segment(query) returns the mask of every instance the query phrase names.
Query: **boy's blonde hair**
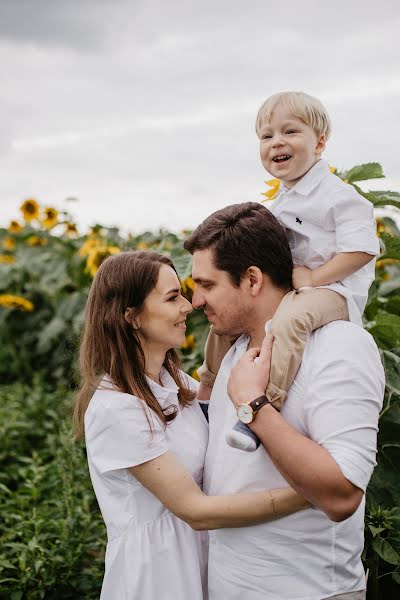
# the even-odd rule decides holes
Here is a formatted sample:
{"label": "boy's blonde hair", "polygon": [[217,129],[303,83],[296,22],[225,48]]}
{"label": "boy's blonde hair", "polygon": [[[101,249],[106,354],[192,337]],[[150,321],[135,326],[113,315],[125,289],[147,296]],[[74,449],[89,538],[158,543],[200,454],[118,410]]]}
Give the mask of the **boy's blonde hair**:
{"label": "boy's blonde hair", "polygon": [[279,105],[284,106],[289,112],[312,128],[318,137],[324,134],[327,141],[331,132],[331,125],[329,116],[323,104],[316,98],[303,92],[290,91],[275,94],[271,96],[263,103],[258,112],[256,123],[256,132],[259,137],[260,131],[265,122],[269,121],[274,110]]}

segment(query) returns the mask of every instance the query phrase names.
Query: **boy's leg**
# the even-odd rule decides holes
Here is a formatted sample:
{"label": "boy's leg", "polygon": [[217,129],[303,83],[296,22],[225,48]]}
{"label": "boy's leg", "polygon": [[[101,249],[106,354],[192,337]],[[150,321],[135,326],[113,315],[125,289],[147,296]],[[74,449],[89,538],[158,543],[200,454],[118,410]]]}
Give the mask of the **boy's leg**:
{"label": "boy's leg", "polygon": [[224,357],[235,341],[238,338],[226,335],[219,336],[215,334],[212,327],[211,328],[205,346],[205,356],[203,364],[197,371],[199,376],[201,385],[212,389],[215,379],[222,361]]}
{"label": "boy's leg", "polygon": [[[292,384],[301,362],[308,337],[312,331],[333,320],[348,320],[348,312],[346,299],[330,289],[322,289],[317,288],[298,292],[293,291],[286,294],[279,306],[272,320],[270,330],[274,337],[271,361],[270,380],[266,392],[267,396],[279,411],[282,406],[288,390]],[[227,443],[233,447],[247,451],[254,451],[260,446],[260,441],[254,433],[245,425],[238,421],[231,431],[227,432],[226,437]]]}
{"label": "boy's leg", "polygon": [[348,320],[348,308],[346,299],[335,291],[323,288],[316,288],[299,291],[292,291],[285,295],[272,320],[270,330],[274,337],[274,342],[272,350],[270,380],[266,393],[276,409],[280,410],[301,363],[306,343],[312,331],[334,320]]}

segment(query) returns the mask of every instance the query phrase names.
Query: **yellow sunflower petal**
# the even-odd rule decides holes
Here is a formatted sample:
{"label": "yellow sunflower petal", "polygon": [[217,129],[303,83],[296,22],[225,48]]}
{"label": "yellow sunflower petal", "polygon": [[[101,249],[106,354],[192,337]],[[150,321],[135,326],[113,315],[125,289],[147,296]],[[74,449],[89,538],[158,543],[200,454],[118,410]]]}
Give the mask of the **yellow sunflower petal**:
{"label": "yellow sunflower petal", "polygon": [[96,247],[91,250],[88,255],[86,265],[86,271],[93,277],[95,276],[100,266],[104,260],[110,256],[121,252],[120,248],[113,246],[99,246],[101,247]]}
{"label": "yellow sunflower petal", "polygon": [[41,219],[41,223],[46,229],[50,229],[54,227],[58,222],[58,212],[55,208],[49,207],[45,207],[43,213],[44,211],[44,217]]}
{"label": "yellow sunflower petal", "polygon": [[38,202],[34,199],[26,199],[20,207],[22,213],[25,221],[29,223],[33,220],[38,218],[39,214],[39,206]]}
{"label": "yellow sunflower petal", "polygon": [[34,308],[34,304],[30,301],[22,297],[8,294],[0,295],[0,306],[7,308],[13,308],[25,311],[32,311]]}
{"label": "yellow sunflower petal", "polygon": [[16,220],[12,220],[9,225],[8,227],[8,231],[11,233],[19,233],[23,228],[21,224],[17,221]]}
{"label": "yellow sunflower petal", "polygon": [[3,248],[9,251],[13,251],[15,249],[16,245],[15,239],[11,237],[8,237],[4,239],[2,243]]}

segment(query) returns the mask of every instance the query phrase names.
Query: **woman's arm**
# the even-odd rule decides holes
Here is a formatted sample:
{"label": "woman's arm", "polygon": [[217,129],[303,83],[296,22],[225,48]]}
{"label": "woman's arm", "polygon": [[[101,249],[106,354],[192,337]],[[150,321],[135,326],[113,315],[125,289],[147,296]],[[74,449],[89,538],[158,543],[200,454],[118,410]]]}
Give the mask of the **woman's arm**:
{"label": "woman's arm", "polygon": [[200,489],[192,477],[171,452],[167,452],[159,457],[129,469],[132,475],[150,491],[154,494],[167,509],[187,523],[195,530],[203,530],[254,525],[289,515],[310,506],[308,502],[290,488],[282,488],[268,491],[221,496],[207,496]]}

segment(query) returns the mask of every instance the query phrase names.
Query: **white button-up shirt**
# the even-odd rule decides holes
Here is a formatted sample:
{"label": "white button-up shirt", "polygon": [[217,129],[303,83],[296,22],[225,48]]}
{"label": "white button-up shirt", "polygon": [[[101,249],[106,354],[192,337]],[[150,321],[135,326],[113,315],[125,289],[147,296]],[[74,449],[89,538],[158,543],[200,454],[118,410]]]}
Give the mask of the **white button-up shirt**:
{"label": "white button-up shirt", "polygon": [[[372,203],[356,192],[353,186],[345,183],[338,177],[332,174],[326,161],[320,159],[290,191],[282,183],[278,196],[268,207],[286,229],[294,263],[314,269],[329,261],[336,253],[349,252],[363,252],[376,256],[380,250],[377,236]],[[326,286],[345,296],[348,302],[350,320],[361,325],[361,317],[367,300],[369,288],[374,279],[375,260],[371,260],[366,266],[339,282]]]}
{"label": "white button-up shirt", "polygon": [[[256,526],[224,529],[210,532],[209,576],[209,600],[316,600],[365,588],[365,576],[360,557],[364,541],[364,501],[355,512],[349,519],[339,523],[333,522],[320,510],[310,508],[281,519]],[[325,448],[337,462],[345,477],[355,485],[365,491],[375,465],[378,418],[384,391],[384,375],[377,347],[369,333],[354,324],[342,321],[335,321],[315,331],[309,338],[302,363],[281,412],[287,423],[297,431]],[[228,352],[221,366],[213,389],[209,412],[209,440],[204,473],[205,491],[211,495],[258,491],[287,486],[287,482],[276,468],[262,445],[252,454],[233,448],[226,443],[225,436],[238,419],[227,394],[227,382],[232,368],[247,349],[248,338],[242,335]],[[299,470],[307,467],[299,464]]]}

